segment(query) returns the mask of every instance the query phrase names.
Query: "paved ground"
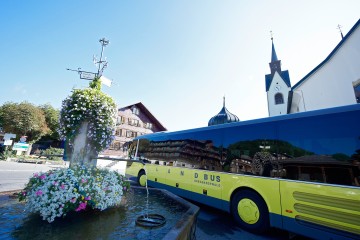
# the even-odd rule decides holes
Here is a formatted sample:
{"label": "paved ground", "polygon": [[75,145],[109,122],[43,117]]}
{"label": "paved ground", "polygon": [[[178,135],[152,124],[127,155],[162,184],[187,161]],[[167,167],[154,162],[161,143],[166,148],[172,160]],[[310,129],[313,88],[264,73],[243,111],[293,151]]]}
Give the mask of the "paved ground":
{"label": "paved ground", "polygon": [[[274,229],[265,236],[260,236],[247,232],[236,226],[230,215],[224,212],[205,206],[200,205],[200,211],[197,222],[196,236],[197,240],[227,240],[240,239],[263,240],[285,240],[289,239],[288,233]],[[11,191],[22,189],[32,175],[33,173],[42,171],[44,172],[54,168],[67,167],[63,165],[45,164],[19,163],[15,162],[0,161],[0,192]],[[296,237],[293,240],[303,240],[306,238]],[[106,165],[106,162],[101,162],[102,165]],[[121,172],[125,169],[116,169]]]}
{"label": "paved ground", "polygon": [[64,167],[63,165],[47,164],[23,163],[4,161],[0,161],[0,192],[18,190],[23,189],[28,180],[34,173],[39,172],[45,172],[51,169],[60,167]]}

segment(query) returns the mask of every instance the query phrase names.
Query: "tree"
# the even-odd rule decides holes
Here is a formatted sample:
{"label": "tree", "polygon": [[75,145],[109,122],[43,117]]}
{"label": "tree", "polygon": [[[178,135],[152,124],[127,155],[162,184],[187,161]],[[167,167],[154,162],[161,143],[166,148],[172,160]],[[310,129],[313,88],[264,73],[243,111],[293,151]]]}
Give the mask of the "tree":
{"label": "tree", "polygon": [[53,140],[59,140],[60,138],[58,131],[59,127],[59,121],[60,111],[54,108],[48,103],[47,104],[41,105],[38,107],[44,112],[45,118],[46,123],[49,129],[49,131],[45,137],[47,137]]}
{"label": "tree", "polygon": [[0,122],[5,132],[12,133],[16,134],[18,139],[22,136],[27,136],[28,142],[32,143],[36,141],[49,132],[49,128],[47,126],[43,110],[36,106],[30,103],[26,102],[19,103],[7,102],[0,107]]}

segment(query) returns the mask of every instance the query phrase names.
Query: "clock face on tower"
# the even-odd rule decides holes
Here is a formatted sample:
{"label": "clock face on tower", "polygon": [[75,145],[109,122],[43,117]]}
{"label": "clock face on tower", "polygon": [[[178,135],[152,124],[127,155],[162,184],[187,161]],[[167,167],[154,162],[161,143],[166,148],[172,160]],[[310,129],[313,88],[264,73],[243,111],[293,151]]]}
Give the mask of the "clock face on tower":
{"label": "clock face on tower", "polygon": [[281,87],[279,86],[275,86],[275,91],[280,91]]}

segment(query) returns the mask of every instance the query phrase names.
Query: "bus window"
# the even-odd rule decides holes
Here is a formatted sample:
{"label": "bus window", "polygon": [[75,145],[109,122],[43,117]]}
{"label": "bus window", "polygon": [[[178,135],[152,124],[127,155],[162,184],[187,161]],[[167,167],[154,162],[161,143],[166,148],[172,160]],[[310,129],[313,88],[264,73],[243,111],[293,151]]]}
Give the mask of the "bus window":
{"label": "bus window", "polygon": [[231,127],[224,129],[224,142],[223,151],[225,152],[223,162],[223,166],[229,166],[229,171],[235,173],[252,174],[271,177],[276,176],[280,170],[278,164],[278,157],[276,154],[277,150],[276,143],[276,134],[275,136],[276,129],[275,124],[270,122],[271,123],[267,123],[248,125]]}
{"label": "bus window", "polygon": [[[349,116],[335,115],[320,115],[312,118],[292,119],[282,122],[278,122],[278,153],[284,156],[279,162],[287,172],[285,178],[294,179],[296,175],[295,170],[291,168],[296,165],[299,169],[297,180],[321,182],[334,184],[349,185],[355,185],[354,179],[359,173],[356,163],[356,153],[360,148],[360,129],[358,126],[358,120]],[[345,122],[346,120],[346,124],[338,124]],[[306,130],[311,128],[311,131]]]}
{"label": "bus window", "polygon": [[343,168],[338,168],[328,167],[330,168],[325,168],[325,172],[326,180],[327,183],[335,184],[348,185],[352,185],[354,176],[353,175],[351,169]]}
{"label": "bus window", "polygon": [[324,179],[322,169],[319,167],[300,167],[299,180],[309,181],[314,182],[324,182]]}

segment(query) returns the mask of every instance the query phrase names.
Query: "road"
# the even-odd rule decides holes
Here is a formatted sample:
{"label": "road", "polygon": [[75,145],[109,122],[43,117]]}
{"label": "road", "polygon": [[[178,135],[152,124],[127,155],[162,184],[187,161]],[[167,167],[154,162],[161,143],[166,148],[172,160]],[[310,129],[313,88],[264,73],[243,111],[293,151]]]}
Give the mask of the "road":
{"label": "road", "polygon": [[32,177],[33,173],[43,171],[41,172],[45,172],[51,169],[59,167],[59,165],[45,164],[20,163],[17,162],[0,161],[0,192],[18,190],[23,189],[25,185],[28,181],[30,177]]}
{"label": "road", "polygon": [[[200,212],[197,221],[196,240],[231,240],[235,239],[266,240],[288,240],[290,235],[286,232],[275,229],[273,229],[265,235],[257,235],[247,232],[236,226],[230,215],[226,213],[207,206],[201,205],[194,203],[200,207]],[[62,165],[42,164],[20,163],[14,162],[0,161],[0,192],[11,191],[22,189],[34,172],[44,172],[54,168],[65,167]],[[292,238],[294,240],[306,240],[306,238],[297,236]]]}

